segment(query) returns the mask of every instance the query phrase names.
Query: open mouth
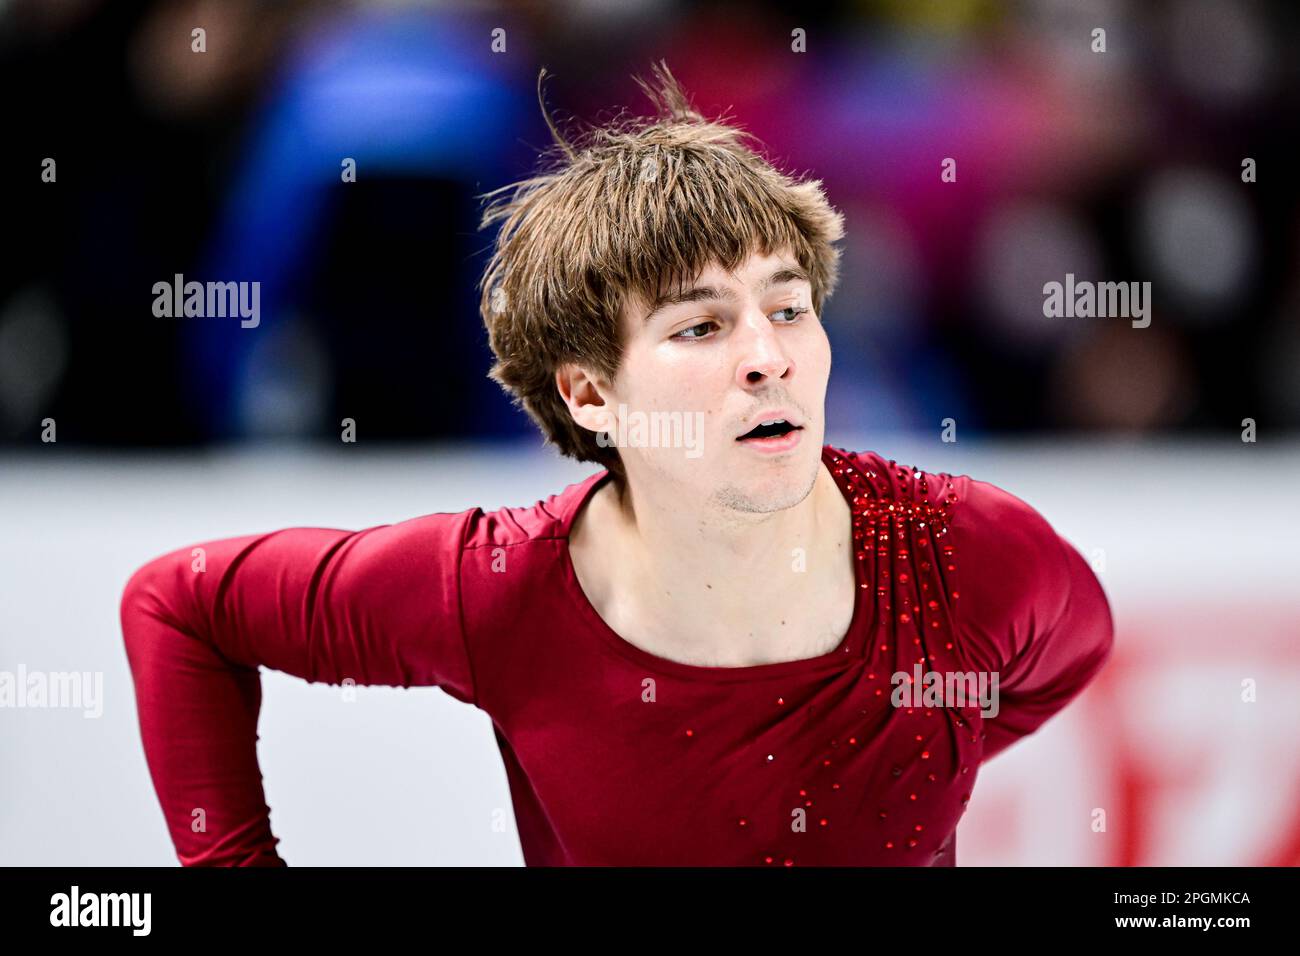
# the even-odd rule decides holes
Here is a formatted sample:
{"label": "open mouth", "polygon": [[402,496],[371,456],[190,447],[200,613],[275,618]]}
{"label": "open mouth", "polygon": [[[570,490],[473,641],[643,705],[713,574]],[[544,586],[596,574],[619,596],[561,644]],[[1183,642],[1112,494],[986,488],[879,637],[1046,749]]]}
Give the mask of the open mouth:
{"label": "open mouth", "polygon": [[736,441],[744,441],[754,439],[762,439],[779,438],[793,431],[801,430],[802,426],[795,426],[781,418],[767,422],[763,422],[743,435],[737,437]]}

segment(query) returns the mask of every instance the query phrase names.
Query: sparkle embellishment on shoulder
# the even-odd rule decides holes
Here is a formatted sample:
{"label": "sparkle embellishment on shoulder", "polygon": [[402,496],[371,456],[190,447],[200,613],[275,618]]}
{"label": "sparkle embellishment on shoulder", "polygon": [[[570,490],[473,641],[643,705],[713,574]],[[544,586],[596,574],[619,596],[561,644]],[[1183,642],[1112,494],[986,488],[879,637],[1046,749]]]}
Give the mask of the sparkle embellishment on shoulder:
{"label": "sparkle embellishment on shoulder", "polygon": [[[948,537],[951,507],[958,502],[951,474],[931,475],[888,459],[879,471],[859,468],[842,449],[832,448],[831,468],[836,480],[849,489],[856,559],[867,562],[873,551],[876,558],[876,592],[882,624],[887,624],[896,603],[898,609],[894,617],[901,637],[905,630],[914,630],[913,644],[923,653],[916,663],[926,663],[921,635],[929,631],[932,636],[945,632],[942,609],[933,588],[944,588],[946,573],[955,572],[954,547]],[[936,477],[944,482],[943,495],[932,498],[930,481]],[[961,596],[953,589],[946,595],[954,601]],[[881,644],[879,651],[888,652],[889,644]],[[953,649],[949,633],[946,648]]]}
{"label": "sparkle embellishment on shoulder", "polygon": [[[859,709],[861,719],[831,737],[820,761],[815,758],[788,805],[816,824],[801,832],[836,834],[839,827],[852,831],[870,821],[879,852],[870,862],[931,865],[952,853],[952,831],[945,832],[951,813],[937,827],[931,814],[954,810],[963,816],[970,797],[970,767],[978,764],[975,708],[969,717],[962,707],[899,704],[896,721],[878,719],[894,707],[886,696],[892,672],[913,668],[911,663],[949,666],[955,659],[952,653],[957,579],[949,530],[952,506],[959,502],[950,473],[928,474],[890,460],[862,468],[867,456],[855,456],[829,445],[831,474],[851,505],[854,547],[860,588],[875,588],[878,621],[861,674],[861,687],[877,704]],[[897,763],[863,765],[858,756],[882,738],[905,742],[910,758],[891,750]],[[765,866],[796,865],[795,855],[770,844],[756,855]],[[870,790],[863,795],[845,781],[845,771],[860,784],[865,771]],[[775,696],[773,708],[786,707],[786,696]],[[942,494],[931,495],[931,484],[943,483]],[[741,817],[737,827],[748,827],[749,817]]]}

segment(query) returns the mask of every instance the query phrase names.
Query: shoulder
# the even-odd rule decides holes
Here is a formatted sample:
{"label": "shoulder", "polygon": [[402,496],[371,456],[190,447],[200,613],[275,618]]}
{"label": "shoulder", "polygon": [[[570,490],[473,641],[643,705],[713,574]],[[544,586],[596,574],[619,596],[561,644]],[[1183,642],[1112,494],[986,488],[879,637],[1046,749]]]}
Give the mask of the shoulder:
{"label": "shoulder", "polygon": [[1062,562],[1064,543],[1055,529],[1036,508],[1010,491],[989,482],[963,475],[952,478],[954,497],[949,525],[955,537],[961,539],[963,547],[974,557],[994,560],[1025,575],[1051,570]]}
{"label": "shoulder", "polygon": [[475,509],[469,514],[464,545],[465,550],[509,548],[536,542],[553,542],[567,537],[578,511],[602,476],[603,470],[529,505],[504,506],[490,510]]}
{"label": "shoulder", "polygon": [[1075,546],[1065,539],[1039,510],[1010,491],[989,482],[963,475],[953,479],[954,501],[949,526],[953,563],[961,597],[955,604],[958,632],[964,651],[1007,665],[1015,661],[1029,662],[1047,653],[1061,659],[1103,659],[1110,643],[1113,626],[1109,605],[1097,576]]}
{"label": "shoulder", "polygon": [[1072,591],[1099,590],[1094,574],[1078,553],[1033,505],[998,485],[963,474],[929,471],[868,452],[841,452],[846,465],[859,470],[877,496],[927,516],[932,544],[943,559],[940,569],[961,648],[991,664],[990,657],[1004,661],[1021,652],[1032,635],[1046,632],[1064,614]]}
{"label": "shoulder", "polygon": [[878,497],[928,503],[933,506],[947,505],[954,519],[960,514],[963,525],[994,523],[1040,535],[1051,530],[1045,519],[1028,503],[997,485],[962,474],[931,471],[866,450],[855,451],[827,445],[833,463],[850,471],[856,471]]}
{"label": "shoulder", "polygon": [[855,473],[878,500],[898,503],[933,514],[939,527],[952,536],[945,544],[955,551],[959,538],[964,549],[977,556],[1012,562],[1017,569],[1026,571],[1044,562],[1059,560],[1062,543],[1055,529],[1037,509],[1016,495],[996,485],[964,474],[958,475],[930,471],[867,451],[847,451],[832,447],[832,462]]}

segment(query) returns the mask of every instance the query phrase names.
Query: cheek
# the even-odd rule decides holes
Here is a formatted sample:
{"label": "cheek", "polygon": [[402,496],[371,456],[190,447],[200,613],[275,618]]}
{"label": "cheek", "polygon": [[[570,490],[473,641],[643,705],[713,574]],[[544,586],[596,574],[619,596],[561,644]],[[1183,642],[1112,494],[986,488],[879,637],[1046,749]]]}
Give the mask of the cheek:
{"label": "cheek", "polygon": [[796,378],[798,382],[797,393],[799,399],[813,406],[824,402],[828,391],[832,360],[830,344],[824,332],[819,328],[810,332],[808,341],[803,343],[796,357],[798,372]]}
{"label": "cheek", "polygon": [[673,410],[707,410],[718,401],[719,393],[724,392],[730,380],[722,350],[665,345],[641,353],[629,362],[627,375],[623,381],[623,391],[643,408]]}
{"label": "cheek", "polygon": [[803,350],[804,359],[802,364],[807,372],[816,375],[826,375],[831,367],[831,349],[829,340],[823,327],[818,323],[808,326],[808,339]]}

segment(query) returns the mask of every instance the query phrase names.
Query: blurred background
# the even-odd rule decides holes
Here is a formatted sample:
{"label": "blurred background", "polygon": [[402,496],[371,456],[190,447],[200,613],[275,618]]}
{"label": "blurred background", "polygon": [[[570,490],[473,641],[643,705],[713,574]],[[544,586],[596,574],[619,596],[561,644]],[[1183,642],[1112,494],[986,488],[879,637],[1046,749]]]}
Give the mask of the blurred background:
{"label": "blurred background", "polygon": [[[1001,484],[1037,507],[1094,563],[1120,625],[1115,661],[1073,709],[985,769],[958,837],[958,864],[1300,864],[1300,600],[1293,557],[1300,511],[1284,480],[1300,475],[1300,177],[1295,176],[1300,8],[1238,0],[1127,3],[1096,0],[866,0],[797,11],[774,4],[567,1],[502,3],[0,0],[0,81],[5,97],[0,314],[0,668],[103,670],[108,701],[101,721],[37,710],[0,713],[0,863],[174,863],[143,760],[115,604],[131,569],[181,542],[300,524],[361,528],[433,511],[532,503],[593,469],[557,459],[494,382],[475,289],[492,237],[477,230],[481,194],[527,176],[549,138],[536,98],[537,69],[547,66],[546,100],[560,119],[597,121],[650,106],[631,78],[663,57],[705,115],[725,113],[758,137],[781,169],[818,178],[846,219],[842,284],[823,315],[833,346],[827,441]],[[487,716],[438,695],[362,689],[367,715],[338,714],[337,692],[267,674],[262,739],[274,821],[290,863],[521,863],[517,843],[487,830],[484,806],[510,807]],[[1138,330],[1123,318],[1044,318],[1042,286],[1069,273],[1080,280],[1152,282],[1151,327]],[[154,317],[154,282],[260,281],[261,323]],[[1109,807],[1109,831],[1092,833],[1088,810]],[[342,418],[355,419],[359,444],[339,447]],[[1258,702],[1241,703],[1242,680],[1259,681]],[[343,158],[356,160],[356,183],[340,182]],[[943,419],[955,420],[958,442],[940,441]],[[191,51],[193,28],[205,29],[206,53]],[[939,177],[946,157],[957,160],[955,183]],[[360,819],[387,801],[386,820]]]}

